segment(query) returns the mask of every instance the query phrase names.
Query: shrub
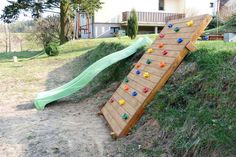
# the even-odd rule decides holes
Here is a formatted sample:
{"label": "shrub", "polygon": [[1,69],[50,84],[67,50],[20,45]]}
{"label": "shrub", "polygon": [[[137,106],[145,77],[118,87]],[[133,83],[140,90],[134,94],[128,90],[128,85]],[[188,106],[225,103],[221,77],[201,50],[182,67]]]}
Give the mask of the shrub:
{"label": "shrub", "polygon": [[138,21],[137,17],[136,12],[133,8],[130,15],[130,16],[128,20],[127,34],[131,39],[135,39],[137,35],[138,31]]}
{"label": "shrub", "polygon": [[57,56],[59,54],[58,45],[58,44],[54,42],[50,42],[50,43],[45,45],[44,49],[46,54],[49,56]]}

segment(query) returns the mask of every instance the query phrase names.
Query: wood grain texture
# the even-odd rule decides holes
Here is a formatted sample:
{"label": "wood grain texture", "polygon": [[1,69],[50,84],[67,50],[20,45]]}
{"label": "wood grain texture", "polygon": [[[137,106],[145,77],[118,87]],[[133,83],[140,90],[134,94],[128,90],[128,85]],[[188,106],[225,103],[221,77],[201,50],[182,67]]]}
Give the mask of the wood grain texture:
{"label": "wood grain texture", "polygon": [[[165,84],[180,64],[189,51],[194,51],[195,49],[194,44],[198,37],[202,34],[204,30],[211,20],[211,16],[207,15],[204,15],[195,17],[167,22],[175,25],[171,29],[166,26],[161,33],[165,34],[165,38],[161,38],[158,36],[151,46],[153,53],[145,53],[138,62],[141,66],[139,68],[135,67],[127,76],[130,81],[127,83],[122,83],[112,97],[114,98],[115,102],[112,104],[108,101],[102,109],[102,113],[113,131],[117,137],[121,137],[127,135],[129,131],[136,123],[142,115],[146,106],[150,103],[156,94]],[[126,104],[121,107],[118,103],[119,99],[123,99],[126,100]],[[125,112],[129,113],[129,118],[126,120],[122,119],[121,116]],[[186,23],[191,20],[195,21],[193,27],[188,27]],[[180,27],[180,32],[175,32],[173,31],[174,27]],[[177,42],[177,38],[182,38],[185,40],[179,44]],[[161,60],[166,64],[162,69],[160,65]],[[129,85],[129,90],[127,91],[124,90],[124,85]],[[142,75],[146,72],[151,76],[146,78]],[[137,96],[132,96],[132,91],[137,91]],[[158,45],[161,41],[164,45],[161,49]],[[161,53],[165,50],[169,52],[165,56]],[[144,88],[148,88],[148,92],[144,93]],[[151,60],[151,64],[147,64],[147,60]],[[139,75],[136,74],[136,70],[140,71]]]}

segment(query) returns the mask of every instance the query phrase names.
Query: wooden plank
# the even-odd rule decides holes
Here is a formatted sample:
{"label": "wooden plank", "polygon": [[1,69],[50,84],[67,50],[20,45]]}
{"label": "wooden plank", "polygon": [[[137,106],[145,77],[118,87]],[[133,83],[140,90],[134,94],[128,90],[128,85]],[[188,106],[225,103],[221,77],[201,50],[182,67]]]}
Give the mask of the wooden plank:
{"label": "wooden plank", "polygon": [[147,60],[148,59],[149,59],[156,62],[161,63],[159,62],[163,61],[168,64],[169,63],[170,64],[171,62],[172,64],[175,59],[176,58],[164,56],[159,56],[151,54],[147,54],[147,53],[143,55],[143,58]]}
{"label": "wooden plank", "polygon": [[152,45],[153,50],[155,51],[159,50],[164,51],[162,50],[175,51],[180,51],[186,46],[184,44],[181,44],[177,45],[165,45],[165,47],[161,48],[158,47],[158,45]]}
{"label": "wooden plank", "polygon": [[[191,20],[195,21],[200,20],[202,21],[206,16],[208,16],[206,13],[205,15],[201,15],[193,17],[190,17],[182,19],[178,19],[169,21],[168,23],[176,24],[179,23],[185,23]],[[198,25],[199,26],[201,23],[198,24]]]}
{"label": "wooden plank", "polygon": [[[194,46],[194,43],[199,35],[203,32],[205,28],[211,20],[211,16],[200,16],[196,17],[177,21],[180,23],[175,23],[176,26],[180,24],[185,25],[185,27],[181,30],[184,32],[179,32],[173,35],[171,30],[166,31],[167,34],[164,39],[157,38],[151,47],[155,50],[152,54],[146,53],[143,56],[138,62],[141,66],[138,68],[141,72],[140,76],[135,74],[137,69],[135,68],[128,74],[129,82],[127,83],[131,89],[127,92],[122,89],[124,82],[117,90],[114,95],[116,99],[123,98],[127,99],[127,103],[124,107],[126,106],[126,110],[131,107],[134,108],[134,113],[131,115],[129,120],[125,121],[126,123],[125,127],[120,126],[121,132],[117,133],[118,138],[124,136],[129,132],[130,128],[134,126],[141,116],[143,114],[145,106],[149,103],[160,89],[164,86],[166,82],[174,72],[182,61],[184,57],[188,54],[189,50],[193,50]],[[180,44],[175,44],[176,39],[177,35],[176,34],[181,35],[182,38],[184,38],[184,42]],[[186,22],[190,20],[194,20],[194,26],[190,28],[186,27]],[[157,43],[162,41],[166,43],[165,48],[157,48]],[[143,76],[144,71],[150,73],[151,77],[146,79]],[[162,68],[159,67],[159,63],[164,60],[166,62],[166,66]],[[135,97],[131,97],[132,90],[138,91],[138,95]],[[148,87],[150,91],[147,93],[143,93],[143,87]],[[163,56],[162,53],[163,49],[170,51],[167,55]],[[146,64],[147,59],[152,59],[152,64]],[[121,120],[116,118],[115,122]],[[107,122],[110,123],[114,123],[115,126],[114,119],[113,122]],[[195,22],[199,20],[199,23]],[[116,110],[111,112],[117,112]],[[106,103],[105,107],[108,105]]]}
{"label": "wooden plank", "polygon": [[[153,73],[149,73],[150,75],[150,77],[148,78],[144,78],[143,74],[148,71],[141,71],[141,74],[136,76],[136,78],[140,78],[148,81],[153,83],[154,84],[160,80],[160,76],[158,76],[158,75]],[[133,73],[135,76],[136,74],[135,73],[136,69],[134,69],[130,72]]]}
{"label": "wooden plank", "polygon": [[103,113],[104,117],[109,123],[108,123],[111,129],[112,129],[115,133],[117,137],[121,132],[122,130],[117,123],[112,117],[111,115],[112,113],[111,114],[107,111],[106,106],[102,108],[101,112]]}
{"label": "wooden plank", "polygon": [[[185,47],[180,53],[180,56],[177,57],[176,60],[169,69],[160,81],[155,87],[151,93],[144,102],[143,105],[143,107],[140,107],[136,114],[138,116],[136,116],[133,117],[132,120],[131,119],[125,128],[124,128],[122,132],[119,136],[120,137],[124,136],[129,132],[129,128],[133,126],[139,119],[142,116],[139,116],[137,114],[139,113],[143,113],[144,107],[150,103],[158,91],[163,87],[165,83],[174,72],[175,70],[179,65],[184,57],[187,55],[188,51]],[[201,27],[194,33],[197,34],[201,34],[208,24],[210,22],[211,18],[210,16],[207,16],[203,22],[201,23],[199,27]],[[197,39],[197,37],[198,36],[194,35],[195,38],[194,38],[190,41],[195,42],[193,41]]]}
{"label": "wooden plank", "polygon": [[[151,62],[153,63],[148,66],[164,71],[165,71],[169,68],[171,64],[166,63],[166,66],[162,68],[161,68],[159,64],[161,63],[158,62]],[[145,64],[146,66],[146,60],[148,59],[144,58],[141,58],[139,62],[137,63],[141,63],[143,66]]]}
{"label": "wooden plank", "polygon": [[155,85],[156,84],[150,81],[140,77],[136,77],[135,74],[131,73],[129,73],[128,76],[129,78],[137,82],[142,85],[144,85],[144,86],[149,88],[152,89]]}
{"label": "wooden plank", "polygon": [[[177,42],[177,38],[175,39],[163,39],[155,40],[151,46],[152,48],[152,46],[157,47],[158,47],[160,43],[163,43],[164,44],[164,48],[163,46],[164,49],[166,45],[179,45]],[[190,38],[185,38],[183,42],[180,44],[185,45],[186,45],[189,41]]]}
{"label": "wooden plank", "polygon": [[196,51],[196,48],[194,44],[190,41],[186,46],[187,49],[191,52]]}
{"label": "wooden plank", "polygon": [[115,106],[119,106],[117,104],[115,105],[115,101],[114,103],[107,105],[106,108],[109,113],[113,113],[111,115],[114,120],[116,121],[116,125],[117,125],[121,128],[125,127],[127,123],[121,118],[121,115],[126,112],[124,111],[123,113],[121,109],[120,111],[121,108],[120,108],[117,110],[115,110],[114,106]]}
{"label": "wooden plank", "polygon": [[[143,93],[142,90],[139,90],[143,88],[139,86],[139,88],[136,87],[136,89],[134,84],[133,86],[134,81],[133,83],[129,82],[128,87],[129,87],[129,91],[123,91],[130,95],[132,99],[137,99],[141,104],[145,99],[147,97],[142,94]],[[134,97],[133,95],[132,97],[132,92],[135,91],[139,94],[138,95]],[[128,85],[123,83],[122,83],[120,87],[125,87],[123,86]]]}
{"label": "wooden plank", "polygon": [[[134,115],[134,114],[136,110],[131,106],[126,104],[129,104],[128,100],[123,98],[123,97],[119,95],[117,91],[116,91],[114,95],[114,99],[115,99],[117,104],[115,105],[118,106],[120,107],[118,108],[122,108],[123,112],[125,112],[129,114],[130,115]],[[117,102],[122,99],[124,99],[126,101],[125,105],[121,105]]]}
{"label": "wooden plank", "polygon": [[[137,99],[133,97],[132,97],[130,93],[125,91],[120,88],[119,89],[118,87],[117,92],[121,97],[122,94],[122,97],[126,100],[130,107],[131,105],[134,110],[134,113],[138,107],[142,102],[141,102]],[[124,106],[126,106],[125,104]]]}

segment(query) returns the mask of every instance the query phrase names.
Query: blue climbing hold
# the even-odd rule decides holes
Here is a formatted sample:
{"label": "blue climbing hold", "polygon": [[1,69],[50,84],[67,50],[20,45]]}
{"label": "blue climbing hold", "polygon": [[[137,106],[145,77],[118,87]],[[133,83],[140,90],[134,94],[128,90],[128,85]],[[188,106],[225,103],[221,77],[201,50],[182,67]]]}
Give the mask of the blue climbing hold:
{"label": "blue climbing hold", "polygon": [[173,24],[169,24],[168,27],[171,28],[173,27]]}
{"label": "blue climbing hold", "polygon": [[204,40],[209,40],[209,37],[208,36],[204,36],[203,39]]}
{"label": "blue climbing hold", "polygon": [[137,96],[137,92],[135,91],[133,91],[132,94],[132,96],[135,96],[133,97]]}
{"label": "blue climbing hold", "polygon": [[140,70],[136,70],[136,74],[139,75],[141,73]]}
{"label": "blue climbing hold", "polygon": [[183,42],[183,38],[178,38],[177,41],[178,43],[182,43]]}

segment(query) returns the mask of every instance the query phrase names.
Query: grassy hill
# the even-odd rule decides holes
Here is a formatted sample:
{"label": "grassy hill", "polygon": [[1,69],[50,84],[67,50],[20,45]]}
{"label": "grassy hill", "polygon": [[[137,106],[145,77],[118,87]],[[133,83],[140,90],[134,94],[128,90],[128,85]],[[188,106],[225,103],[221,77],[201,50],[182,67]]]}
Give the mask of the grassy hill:
{"label": "grassy hill", "polygon": [[[221,41],[201,41],[197,43],[197,51],[189,54],[182,64],[159,93],[155,97],[154,101],[150,104],[140,122],[133,131],[132,135],[115,142],[117,147],[110,148],[115,154],[119,153],[123,156],[158,156],[190,156],[215,156],[219,157],[224,156],[236,156],[236,115],[236,85],[235,81],[236,75],[236,47],[235,43],[225,43]],[[35,62],[32,61],[31,68],[39,69],[35,63],[44,62],[49,62],[68,60],[74,61],[70,67],[72,67],[75,76],[85,69],[88,66],[100,58],[116,51],[124,48],[132,42],[125,36],[120,39],[115,38],[103,39],[95,39],[71,41],[60,47],[60,55],[55,57],[48,57],[45,55],[35,58]],[[94,81],[89,85],[90,89],[89,94],[91,96],[96,94],[100,89],[105,88],[114,82],[121,82],[133,65],[142,55],[143,51],[141,48],[138,53],[110,67],[96,77]],[[12,65],[11,61],[13,55],[17,55],[20,59],[26,59],[33,56],[39,52],[21,52],[23,53],[0,54],[0,62],[9,62],[0,64],[5,66]],[[158,121],[160,128],[149,125],[150,120]],[[78,95],[74,95],[75,98],[82,99]],[[77,58],[78,62],[73,60]],[[108,94],[107,99],[110,99]]]}

